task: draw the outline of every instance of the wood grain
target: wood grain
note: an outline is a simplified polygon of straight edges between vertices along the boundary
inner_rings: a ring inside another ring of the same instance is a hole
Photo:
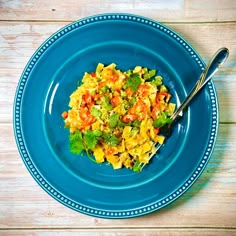
[[[192,235],[199,236],[236,236],[236,231],[233,229],[140,229],[133,229],[129,230],[117,229],[102,230],[98,229],[94,230],[74,230],[69,229],[53,230],[49,230],[45,229],[41,230],[6,230],[0,231],[1,236],[21,236],[25,235],[36,236],[55,236],[53,235],[62,236],[90,236],[88,235],[97,236],[158,236],[171,236],[169,235],[176,236],[194,236]]]
[[[0,1],[0,20],[11,21],[9,20],[22,21],[29,21],[33,20],[42,21],[71,21],[92,15],[110,12],[127,12],[129,13],[143,15],[162,22],[209,22],[235,21],[236,3],[234,0],[226,0],[222,1],[216,0],[190,0],[186,1],[182,0],[171,0],[166,3],[165,1],[145,0],[134,0],[130,1],[118,0],[114,1],[104,0],[85,0],[73,1],[75,0],[60,1],[48,0],[46,3],[39,0],[32,1],[28,0],[17,0],[13,1]]]
[[[207,167],[204,172],[189,191],[176,201],[160,211],[141,217],[131,219],[119,220],[113,220],[96,218],[84,215],[69,209],[59,203],[42,190],[29,174],[24,165],[17,151],[16,145],[14,143],[13,131],[10,124],[2,124],[0,127],[0,133],[5,135],[0,137],[0,229],[16,229],[48,228],[52,229],[61,228],[77,228],[89,229],[94,228],[99,229],[106,228],[110,229],[115,228],[124,229],[128,226],[130,229],[159,228],[167,227],[168,228],[199,228],[216,227],[220,229],[235,227],[236,207],[235,201],[232,200],[236,198],[236,166],[235,162],[236,144],[236,125],[220,125],[219,135],[213,155]],[[222,212],[224,213],[222,218]]]
[[[65,22],[57,23],[42,23],[7,22],[0,22],[0,94],[4,94],[4,96],[0,96],[0,122],[12,122],[12,108],[16,87],[22,72],[27,62],[36,49],[53,33],[65,25]],[[205,61],[208,61],[209,59],[217,49],[223,46],[228,47],[230,51],[230,56],[227,62],[214,78],[218,94],[221,111],[220,122],[236,122],[236,105],[234,101],[236,100],[236,48],[235,44],[236,32],[236,24],[230,23],[220,23],[216,24],[166,24],[181,34],[199,53]],[[221,37],[221,32],[224,32],[224,37]]]

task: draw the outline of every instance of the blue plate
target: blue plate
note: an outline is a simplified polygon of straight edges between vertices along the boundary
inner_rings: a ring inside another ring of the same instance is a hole
[[[110,165],[93,163],[85,156],[77,156],[69,152],[68,145],[68,131],[65,127],[60,113],[68,109],[69,95],[75,90],[85,71],[93,72],[98,62],[107,64],[115,62],[120,70],[126,70],[138,65],[157,70],[173,95],[173,102],[180,103],[192,88],[205,66],[201,58],[191,46],[180,36],[172,30],[157,22],[140,16],[125,14],[105,14],[89,17],[72,23],[55,33],[42,44],[29,61],[21,76],[16,93],[14,107],[14,129],[17,145],[22,158],[30,173],[42,188],[54,198],[66,206],[82,213],[94,216],[108,218],[127,218],[143,215],[157,210],[172,202],[182,195],[196,180],[200,176],[212,153],[218,131],[218,103],[214,86],[211,81],[192,103],[185,113],[184,117],[175,127],[172,135],[147,167],[140,173],[134,173],[128,169],[113,170]]]

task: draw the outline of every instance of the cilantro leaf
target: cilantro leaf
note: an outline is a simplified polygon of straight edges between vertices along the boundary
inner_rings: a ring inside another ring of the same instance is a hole
[[[94,133],[92,133],[94,132],[90,130],[86,130],[84,133],[83,142],[84,140],[84,145],[85,145],[87,149],[91,149],[95,148],[96,144],[97,144],[98,140]]]
[[[84,144],[83,146],[82,135],[81,131],[77,130],[75,133],[71,134],[70,133],[69,139],[70,143],[69,148],[70,146],[70,151],[73,153],[78,154],[85,149]]]
[[[141,123],[141,121],[137,120],[134,121],[130,124],[134,127],[140,127]]]
[[[140,77],[139,74],[135,73],[133,75],[132,73],[125,83],[124,86],[125,89],[129,87],[133,92],[137,92],[136,91],[141,83],[142,82]]]
[[[96,137],[100,137],[102,135],[102,131],[98,130],[93,130],[93,133]]]
[[[125,127],[126,125],[130,125],[123,122],[119,119],[117,123],[118,127]]]
[[[115,146],[119,144],[119,141],[114,134],[108,133],[109,134],[105,133],[103,134],[103,138],[107,145],[111,146]]]
[[[119,114],[117,113],[115,113],[111,115],[109,120],[109,124],[111,128],[113,128],[117,125],[119,118]]]

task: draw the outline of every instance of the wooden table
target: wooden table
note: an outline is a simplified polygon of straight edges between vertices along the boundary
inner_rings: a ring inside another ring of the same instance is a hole
[[[96,235],[164,235],[236,235],[236,46],[236,1],[232,0],[173,0],[167,1],[143,0],[102,0],[66,0],[62,1],[46,0],[0,0],[0,123],[0,235]],[[187,39],[206,61],[210,58],[217,49],[223,46],[228,47],[230,51],[230,56],[227,62],[214,79],[218,94],[220,107],[220,120],[219,133],[215,149],[210,162],[204,172],[191,189],[179,199],[164,209],[142,217],[120,220],[115,220],[96,218],[81,214],[67,208],[56,201],[41,189],[27,171],[17,150],[13,134],[12,119],[13,100],[17,84],[23,69],[30,57],[42,42],[57,30],[71,22],[86,16],[107,12],[122,12],[138,14],[154,19],[170,27]]]

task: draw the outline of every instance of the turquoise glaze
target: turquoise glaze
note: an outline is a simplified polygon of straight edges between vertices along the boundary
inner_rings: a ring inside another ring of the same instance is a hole
[[[77,156],[69,152],[68,145],[68,131],[65,127],[60,113],[68,109],[69,96],[76,88],[85,71],[93,72],[98,62],[108,64],[114,62],[122,70],[130,69],[137,65],[155,69],[162,75],[173,96],[172,101],[179,104],[194,85],[205,66],[201,58],[191,46],[180,36],[172,30],[157,22],[140,16],[125,14],[105,14],[90,17],[74,22],[63,28],[54,34],[42,44],[29,61],[21,76],[15,96],[14,111],[14,129],[17,145],[22,158],[30,173],[42,188],[54,198],[66,206],[82,213],[94,216],[108,218],[127,218],[143,215],[157,210],[176,200],[193,184],[203,171],[212,153],[218,131],[218,102],[213,82],[209,82],[203,90],[191,104],[181,121],[175,127],[172,135],[147,167],[139,174],[126,169],[114,170],[108,164],[97,164],[92,162],[84,155]]]

